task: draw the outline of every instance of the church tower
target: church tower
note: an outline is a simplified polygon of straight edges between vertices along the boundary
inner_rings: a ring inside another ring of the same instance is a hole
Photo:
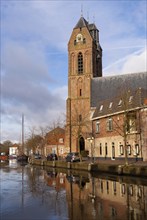
[[[95,24],[89,24],[82,16],[76,25],[73,30],[68,44],[68,95],[66,108],[66,147],[68,147],[69,151],[81,151],[86,150],[85,141],[88,136],[92,133],[92,125],[90,120],[91,114],[91,79],[95,77],[102,77],[102,51],[101,47],[99,43],[99,32]]]

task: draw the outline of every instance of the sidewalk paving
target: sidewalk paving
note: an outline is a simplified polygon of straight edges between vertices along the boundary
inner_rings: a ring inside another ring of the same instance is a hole
[[[119,160],[95,160],[94,163],[103,164],[108,164],[121,165],[125,165],[125,161]],[[129,160],[128,165],[143,166],[147,166],[147,162],[141,161],[130,161]]]
[[[124,161],[120,160],[110,160],[112,159],[102,160],[94,159],[93,162],[97,164],[103,164],[118,165],[125,165],[125,161],[123,160]],[[128,165],[132,165],[135,166],[133,165],[138,166],[147,166],[147,162],[141,161],[130,161],[129,160]],[[90,162],[88,163],[92,162],[92,159],[91,159],[87,158],[89,159],[83,160],[88,162]]]

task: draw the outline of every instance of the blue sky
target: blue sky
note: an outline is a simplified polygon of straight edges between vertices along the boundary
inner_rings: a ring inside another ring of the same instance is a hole
[[[56,121],[58,117],[62,118],[65,112],[67,92],[68,59],[67,44],[73,29],[81,15],[81,4],[84,18],[91,23],[95,23],[100,32],[100,43],[103,50],[103,75],[105,76],[147,71],[147,66],[146,62],[147,54],[147,50],[146,46],[147,42],[147,5],[146,1],[139,0],[111,1],[43,1],[31,0],[25,1],[1,0],[1,81],[1,142],[8,139],[14,142],[21,142],[21,114],[24,113],[25,117],[25,131],[27,135],[31,127],[39,128],[39,126],[45,127]]]

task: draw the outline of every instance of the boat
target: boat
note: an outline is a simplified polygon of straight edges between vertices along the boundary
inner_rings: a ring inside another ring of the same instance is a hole
[[[3,152],[1,153],[0,154],[0,161],[6,161],[10,158],[7,157],[9,156],[5,154],[7,153]]]
[[[24,154],[20,155],[17,156],[17,161],[20,162],[27,162],[28,160],[28,156]]]

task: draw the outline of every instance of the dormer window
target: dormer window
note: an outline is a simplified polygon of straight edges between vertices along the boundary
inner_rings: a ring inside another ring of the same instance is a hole
[[[122,99],[120,99],[118,105],[119,106],[123,105],[122,104]]]
[[[131,105],[133,98],[133,96],[130,96],[129,98],[129,102]]]
[[[101,105],[99,111],[100,109],[100,113],[103,109],[103,105]]]
[[[109,107],[109,109],[111,109],[113,104],[113,102],[110,102]]]

